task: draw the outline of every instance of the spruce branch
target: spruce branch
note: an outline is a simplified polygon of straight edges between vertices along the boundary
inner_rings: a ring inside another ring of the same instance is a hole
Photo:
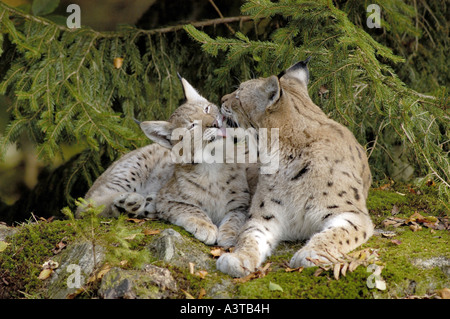
[[[223,24],[230,28],[228,24],[235,22],[243,22],[253,20],[253,18],[249,16],[224,17],[220,12],[220,18],[204,20],[205,21],[188,21],[175,25],[147,30],[141,29],[137,29],[130,27],[128,28],[138,32],[136,32],[136,36],[140,34],[154,35],[161,34],[170,33],[182,30],[185,25],[190,24],[198,28]],[[45,18],[28,14],[20,10],[11,7],[0,1],[0,8],[24,19],[29,21],[33,21],[45,26],[53,26],[65,32],[73,32],[77,29],[70,29],[65,26],[59,25]],[[102,32],[89,29],[97,38],[108,38],[125,37],[127,35],[120,31],[104,31]],[[2,12],[3,17],[4,12]]]

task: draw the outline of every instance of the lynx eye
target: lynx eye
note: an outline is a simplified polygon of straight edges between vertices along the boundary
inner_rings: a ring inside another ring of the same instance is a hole
[[[209,105],[204,108],[204,113],[208,114],[210,112],[211,108],[211,106]]]

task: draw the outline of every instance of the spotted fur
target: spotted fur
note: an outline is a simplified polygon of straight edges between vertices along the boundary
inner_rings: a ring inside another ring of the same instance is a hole
[[[217,266],[222,271],[236,277],[241,277],[256,269],[281,241],[310,240],[291,258],[290,267],[313,266],[312,259],[317,259],[327,263],[333,262],[364,242],[372,235],[373,226],[366,207],[366,200],[371,182],[371,176],[365,151],[348,129],[327,117],[320,108],[313,103],[307,92],[308,70],[305,61],[296,64],[280,75],[267,78],[252,80],[242,83],[236,91],[223,97],[222,113],[241,127],[268,128],[279,128],[279,169],[273,174],[260,175],[258,185],[250,207],[250,218],[246,223],[233,253],[225,254],[218,259]]]
[[[117,161],[99,177],[85,197],[94,201],[98,205],[105,205],[103,216],[118,216],[121,212],[140,217],[156,217],[183,227],[197,238],[207,244],[218,244],[222,246],[234,246],[237,235],[245,221],[249,207],[250,197],[246,174],[247,166],[233,163],[195,163],[194,140],[191,141],[191,162],[176,161],[171,150],[182,142],[182,138],[173,140],[174,129],[184,128],[192,132],[197,129],[202,135],[202,150],[206,145],[213,146],[212,142],[222,146],[225,124],[217,106],[206,100],[184,79],[180,78],[182,82],[186,100],[171,116],[168,121],[148,121],[139,123],[142,130],[155,143],[129,153]],[[192,140],[195,134],[190,134]]]

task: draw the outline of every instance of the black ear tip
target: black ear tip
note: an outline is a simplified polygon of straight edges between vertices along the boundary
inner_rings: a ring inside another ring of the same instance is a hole
[[[307,60],[301,61],[305,64],[306,64],[311,60],[312,56],[310,56],[305,59]]]
[[[140,126],[141,122],[134,118],[132,119],[134,120],[136,124]]]
[[[177,74],[177,75],[180,81],[182,81],[182,77],[179,73],[178,71]]]

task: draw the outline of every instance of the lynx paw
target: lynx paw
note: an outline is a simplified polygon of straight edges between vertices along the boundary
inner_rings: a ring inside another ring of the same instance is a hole
[[[250,266],[250,263],[245,259],[234,253],[228,253],[222,255],[217,261],[216,265],[219,270],[233,277],[243,277],[251,273],[254,267]]]
[[[217,245],[219,246],[228,248],[229,247],[235,246],[237,238],[237,236],[235,233],[231,233],[221,232],[219,228],[219,233],[217,241]]]
[[[320,264],[324,265],[331,264],[337,260],[325,252],[320,252],[313,249],[303,248],[296,252],[292,258],[290,262],[290,268],[305,267],[311,267],[316,266]]]
[[[114,201],[112,206],[113,210],[117,211],[118,213],[127,214],[137,217],[144,217],[143,215],[145,204],[146,203],[145,198],[141,195],[137,193],[123,193],[117,197]]]
[[[217,226],[211,223],[201,220],[196,219],[194,220],[190,220],[186,225],[182,225],[187,231],[191,233],[199,240],[203,242],[208,245],[212,245],[216,243],[218,235],[218,230]]]

